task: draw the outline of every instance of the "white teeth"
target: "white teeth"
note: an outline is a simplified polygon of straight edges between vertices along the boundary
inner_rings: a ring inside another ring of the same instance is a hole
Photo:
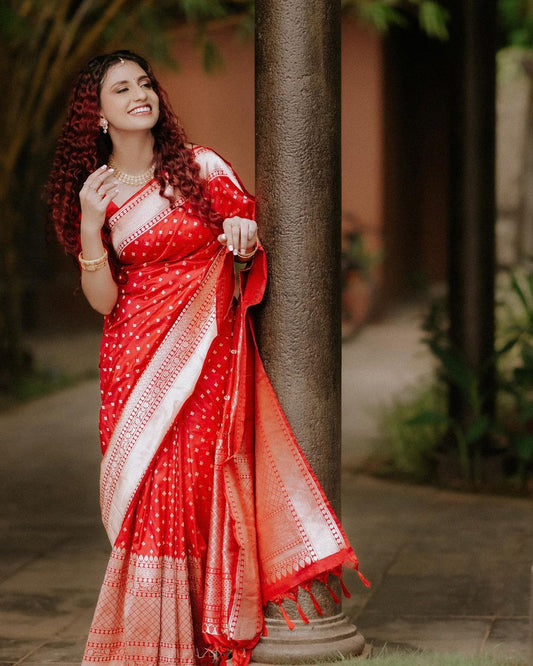
[[[149,106],[145,106],[143,107],[139,107],[134,109],[129,112],[131,114],[135,114],[142,113],[148,111],[152,110],[151,109]]]

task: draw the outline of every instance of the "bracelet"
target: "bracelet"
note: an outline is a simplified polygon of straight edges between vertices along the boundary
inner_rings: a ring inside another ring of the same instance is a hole
[[[108,261],[108,254],[107,250],[104,250],[104,255],[97,259],[91,260],[87,260],[83,259],[82,253],[79,254],[78,259],[82,270],[89,272],[93,272],[97,271],[107,265]]]
[[[257,243],[254,248],[249,252],[244,254],[238,253],[237,255],[238,259],[241,259],[245,261],[245,262],[251,259],[256,253],[258,248]]]

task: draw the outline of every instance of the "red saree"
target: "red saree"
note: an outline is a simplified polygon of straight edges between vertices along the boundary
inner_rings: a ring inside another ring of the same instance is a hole
[[[112,241],[128,276],[112,314],[105,319],[100,361],[102,405],[100,421],[102,446],[101,491],[102,516],[113,548],[88,639],[83,664],[196,664],[233,653],[233,664],[245,664],[264,627],[263,608],[268,601],[280,602],[301,587],[309,590],[313,578],[327,579],[328,573],[339,574],[344,563],[357,569],[357,559],[296,442],[265,373],[256,348],[248,309],[261,300],[266,282],[266,260],[260,248],[249,269],[239,274],[240,298],[234,299],[235,278],[232,254],[222,248],[210,229],[192,213],[183,199],[173,211],[153,180],[109,216]],[[194,149],[215,208],[224,217],[254,217],[254,201],[243,188],[230,166],[212,151],[201,147]]]

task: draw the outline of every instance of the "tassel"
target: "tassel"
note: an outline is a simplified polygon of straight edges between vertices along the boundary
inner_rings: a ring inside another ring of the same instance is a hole
[[[357,572],[361,580],[366,587],[371,587],[371,583],[363,576],[361,572],[357,569]]]
[[[325,572],[325,573],[317,577],[317,579],[321,581],[325,586],[326,587],[335,603],[339,603],[340,601],[338,597],[329,584],[329,572]]]
[[[281,602],[278,604],[279,606],[282,614],[284,618],[289,629],[292,630],[296,627],[295,626],[293,622],[288,615]]]
[[[360,578],[360,579],[366,587],[371,587],[371,583],[365,578],[359,570],[359,565],[357,561],[353,562],[348,562],[344,565],[356,571]]]
[[[303,622],[307,624],[309,621],[302,608],[298,600],[298,588],[294,589],[296,590],[286,593],[286,597],[294,602],[296,606],[298,612]]]
[[[323,615],[323,612],[320,605],[311,590],[311,584],[313,583],[310,583],[304,587],[308,594],[318,614],[321,616]]]
[[[325,585],[329,592],[331,596],[335,603],[340,603],[340,600],[328,583],[326,581]]]
[[[342,578],[342,574],[335,574],[338,576],[341,588],[345,598],[351,598],[351,594],[345,584]]]
[[[296,606],[299,614],[303,622],[307,624],[309,623],[309,620],[305,614],[298,600],[296,600]]]

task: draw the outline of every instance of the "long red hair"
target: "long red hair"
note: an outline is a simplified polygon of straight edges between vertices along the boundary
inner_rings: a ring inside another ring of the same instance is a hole
[[[160,194],[170,200],[171,207],[175,205],[175,196],[170,193],[172,188],[184,195],[197,214],[209,224],[215,233],[221,230],[222,217],[211,209],[209,200],[204,193],[205,186],[200,177],[200,169],[187,142],[185,133],[170,105],[167,95],[155,77],[149,63],[139,55],[126,50],[122,50],[93,58],[80,73],[74,87],[62,132],[58,140],[52,169],[45,191],[50,220],[59,241],[68,253],[76,256],[80,251],[80,223],[81,213],[79,193],[87,177],[100,166],[107,163],[112,150],[112,145],[109,135],[103,133],[100,127],[99,97],[102,83],[109,67],[127,59],[138,64],[150,78],[152,86],[159,99],[159,118],[153,129],[155,175],[160,185]],[[104,225],[103,234],[115,274],[120,272],[119,265],[110,242],[108,230]]]

